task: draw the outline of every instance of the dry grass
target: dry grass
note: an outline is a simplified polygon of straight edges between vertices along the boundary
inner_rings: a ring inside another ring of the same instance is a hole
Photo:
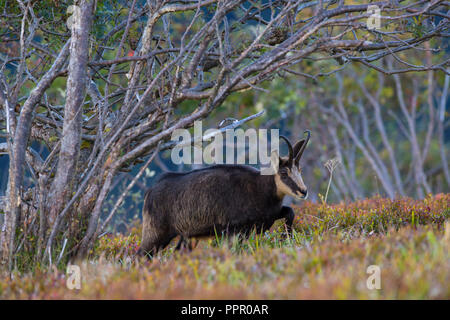
[[[4,274],[0,276],[0,299],[63,299],[72,298],[97,299],[314,299],[450,299],[450,280],[448,247],[450,240],[449,206],[450,196],[441,194],[418,201],[407,198],[392,201],[378,198],[351,203],[328,206],[307,203],[298,209],[293,237],[285,237],[282,223],[277,224],[272,231],[265,234],[253,234],[248,240],[228,239],[221,237],[201,241],[191,253],[173,252],[173,244],[152,261],[135,260],[131,258],[139,244],[139,234],[134,230],[130,236],[108,236],[101,239],[89,260],[80,262],[82,281],[81,290],[67,290],[64,270],[53,269],[31,274],[14,274],[13,280]],[[378,265],[381,269],[381,290],[369,290],[366,286],[368,265]]]

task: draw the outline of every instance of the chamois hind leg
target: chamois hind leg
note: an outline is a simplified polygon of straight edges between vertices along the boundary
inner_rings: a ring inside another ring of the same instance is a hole
[[[291,235],[292,235],[292,227],[295,216],[294,212],[292,208],[287,206],[283,206],[280,212],[280,218],[284,218],[288,234]]]
[[[170,228],[165,227],[151,216],[144,212],[143,217],[143,222],[142,239],[141,246],[138,252],[139,255],[144,256],[151,258],[159,251],[165,248],[176,235],[176,234],[169,229]]]
[[[140,248],[139,249],[138,254],[142,256],[146,256],[147,258],[152,259],[159,251],[164,249],[171,241],[176,236],[174,235],[166,236],[168,235],[152,240],[143,240],[143,242]]]

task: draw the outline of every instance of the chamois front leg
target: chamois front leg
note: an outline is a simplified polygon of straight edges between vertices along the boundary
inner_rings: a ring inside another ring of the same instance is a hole
[[[175,249],[175,251],[177,251],[183,249],[188,249],[189,252],[193,250],[192,243],[190,239],[182,236],[181,235],[178,243]]]
[[[292,233],[292,227],[295,216],[294,212],[292,208],[287,206],[283,206],[280,212],[280,218],[284,218],[288,234],[291,235]]]

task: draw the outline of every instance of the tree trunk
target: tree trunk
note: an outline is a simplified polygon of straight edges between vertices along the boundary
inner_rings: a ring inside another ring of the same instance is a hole
[[[79,3],[79,9],[76,9],[73,17],[71,29],[72,37],[70,48],[70,58],[69,63],[63,128],[57,170],[50,191],[48,199],[49,206],[48,215],[49,227],[54,224],[56,217],[63,208],[69,197],[71,197],[75,181],[75,174],[78,170],[77,166],[81,141],[82,107],[86,91],[87,80],[87,66],[89,54],[89,36],[91,27],[94,5],[94,0],[86,0]]]
[[[45,91],[57,76],[65,61],[69,51],[69,42],[67,42],[56,59],[53,65],[42,78],[37,85],[31,92],[20,111],[20,113],[14,134],[12,130],[8,135],[13,138],[8,151],[10,159],[8,188],[9,192],[8,199],[8,210],[6,214],[3,227],[1,231],[1,259],[0,263],[4,264],[8,262],[9,268],[12,268],[12,256],[14,248],[14,242],[16,222],[20,213],[20,194],[24,173],[25,155],[29,140],[32,122],[34,117],[34,110],[41,99]],[[14,111],[12,113],[11,119],[15,117]]]

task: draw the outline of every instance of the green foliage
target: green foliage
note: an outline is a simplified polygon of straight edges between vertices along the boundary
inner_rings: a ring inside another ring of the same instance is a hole
[[[408,31],[412,33],[413,33],[414,37],[415,37],[419,38],[423,36],[426,30],[426,26],[423,23],[424,17],[425,16],[421,15],[417,17],[412,17],[409,22],[409,26]]]

